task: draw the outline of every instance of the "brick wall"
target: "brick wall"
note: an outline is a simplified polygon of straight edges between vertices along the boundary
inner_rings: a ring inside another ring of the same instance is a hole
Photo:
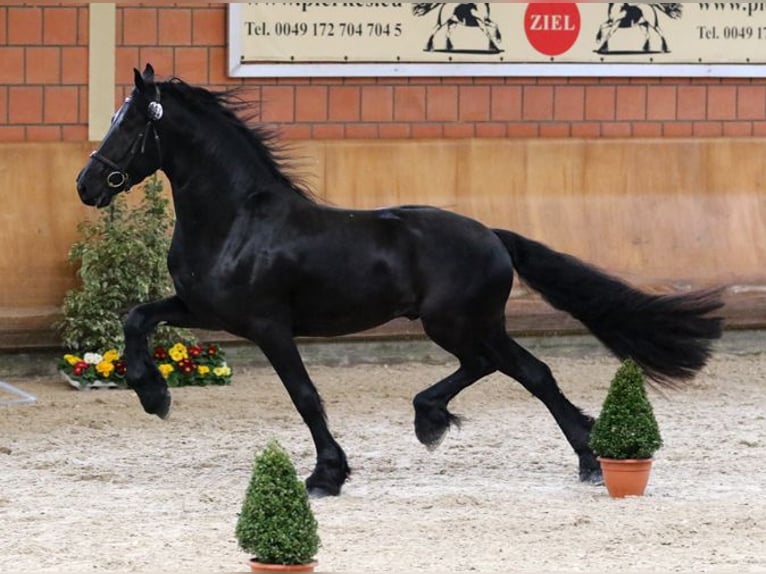
[[[141,4],[117,4],[117,104],[132,83],[132,68],[150,61],[161,76],[178,76],[190,82],[218,88],[245,83],[264,101],[263,121],[279,124],[285,137],[295,139],[362,138],[562,137],[567,138],[624,137],[741,137],[766,135],[766,79],[502,78],[428,78],[264,79],[230,80],[226,74],[226,6],[222,4]],[[86,4],[4,5],[0,9],[0,141],[81,141],[87,138],[88,9]]]

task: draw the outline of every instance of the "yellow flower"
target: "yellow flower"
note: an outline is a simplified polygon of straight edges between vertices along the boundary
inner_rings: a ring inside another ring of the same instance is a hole
[[[104,353],[103,358],[104,361],[109,362],[111,363],[120,359],[120,355],[118,351],[114,349],[111,349]]]
[[[170,375],[175,369],[174,368],[171,364],[163,364],[158,366],[158,368],[163,378],[167,379]]]
[[[112,362],[106,361],[101,361],[96,367],[97,372],[103,376],[108,377],[111,375],[115,368]]]
[[[188,354],[187,349],[182,343],[176,343],[168,352],[173,361],[178,362],[184,359],[188,358]]]
[[[219,377],[226,377],[231,375],[231,368],[227,366],[222,366],[214,369],[214,374]]]
[[[68,364],[73,366],[78,363],[83,361],[82,360],[81,358],[71,354],[66,354],[65,356],[64,354],[64,359]]]
[[[198,373],[203,376],[208,374],[210,372],[210,368],[208,366],[204,365],[199,365],[197,369]]]

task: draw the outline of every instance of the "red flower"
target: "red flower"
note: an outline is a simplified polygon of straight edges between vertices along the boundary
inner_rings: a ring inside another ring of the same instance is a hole
[[[115,368],[115,373],[122,376],[126,374],[127,369],[127,365],[125,361],[123,360],[118,360],[113,363]]]
[[[218,350],[216,346],[214,345],[210,345],[207,350],[207,354],[211,356],[217,355],[218,354]]]
[[[167,350],[163,348],[165,347],[160,346],[156,346],[154,350],[153,358],[156,360],[164,360],[168,358]]]
[[[76,363],[73,368],[73,372],[75,376],[82,376],[85,371],[87,371],[88,367],[89,367],[88,363],[81,361],[77,363]]]
[[[188,354],[192,357],[194,358],[199,357],[202,353],[202,349],[198,346],[200,345],[193,345],[189,347],[188,348]]]

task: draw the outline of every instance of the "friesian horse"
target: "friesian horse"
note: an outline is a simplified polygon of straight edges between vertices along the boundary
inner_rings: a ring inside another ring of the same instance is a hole
[[[493,52],[500,52],[501,34],[495,22],[490,18],[490,3],[414,3],[413,8],[413,14],[417,16],[423,16],[435,9],[439,8],[437,23],[426,45],[425,51],[434,51],[434,38],[446,27],[445,45],[447,51],[453,51],[454,47],[451,37],[455,27],[459,25],[471,28],[479,28],[486,36],[489,42],[489,50]]]
[[[176,221],[167,261],[177,294],[165,299],[140,305],[130,311],[124,323],[128,384],[137,394],[145,411],[165,419],[172,403],[167,385],[151,359],[147,338],[158,324],[226,331],[255,342],[269,360],[310,431],[316,450],[316,466],[305,482],[312,495],[338,495],[350,471],[344,451],[329,431],[322,402],[293,341],[297,336],[330,337],[366,330],[397,317],[420,318],[426,335],[459,360],[458,370],[414,397],[415,435],[426,446],[435,447],[458,418],[448,410],[448,403],[472,383],[497,370],[518,381],[546,405],[579,458],[579,471],[582,481],[600,480],[599,465],[587,442],[593,421],[562,394],[549,368],[514,341],[505,330],[505,308],[515,271],[553,306],[575,316],[619,358],[631,357],[660,384],[688,380],[707,363],[711,342],[721,335],[721,319],[709,314],[722,306],[719,290],[670,295],[645,294],[579,260],[510,231],[491,229],[472,219],[434,207],[404,206],[373,210],[349,210],[323,205],[289,174],[271,132],[243,117],[245,103],[230,92],[214,92],[174,79],[158,82],[149,64],[142,73],[135,69],[135,87],[115,116],[105,138],[77,176],[77,190],[84,204],[101,207],[160,168],[171,182]]]
[[[638,27],[644,32],[646,40],[643,46],[643,52],[650,52],[650,30],[656,33],[661,42],[661,48],[663,53],[669,52],[667,41],[659,23],[658,10],[674,20],[682,16],[682,3],[609,3],[607,8],[608,18],[601,26],[596,37],[597,47],[595,52],[604,53],[609,52],[608,42],[619,29]]]

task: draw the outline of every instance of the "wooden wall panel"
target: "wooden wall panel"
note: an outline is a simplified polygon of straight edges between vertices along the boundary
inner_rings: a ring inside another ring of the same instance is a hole
[[[476,218],[491,226],[509,228],[582,258],[645,288],[668,291],[712,285],[728,285],[731,297],[749,296],[745,303],[735,302],[738,324],[766,326],[762,310],[754,314],[747,308],[763,309],[766,280],[766,166],[762,160],[766,140],[627,140],[613,141],[583,140],[462,140],[428,141],[354,140],[301,142],[295,150],[298,168],[321,197],[340,207],[373,208],[399,204],[431,204]],[[73,183],[90,150],[89,144],[0,144],[0,188],[3,200],[0,215],[0,348],[21,340],[13,334],[30,330],[35,341],[51,341],[39,333],[48,330],[67,289],[75,284],[75,273],[65,260],[79,221],[96,213],[80,203]]]

